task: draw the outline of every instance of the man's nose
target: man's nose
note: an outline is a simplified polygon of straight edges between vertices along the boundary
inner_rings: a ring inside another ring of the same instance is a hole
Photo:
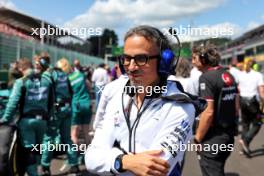
[[[132,58],[128,67],[129,72],[130,71],[134,71],[138,69],[137,63],[136,65],[134,58],[133,60]]]

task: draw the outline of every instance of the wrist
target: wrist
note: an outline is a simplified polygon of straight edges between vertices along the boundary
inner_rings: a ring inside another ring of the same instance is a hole
[[[129,165],[130,161],[129,163],[130,158],[129,160],[130,156],[128,155],[123,155],[122,160],[122,165],[124,170],[129,170],[130,166],[129,168],[130,164]]]
[[[200,144],[201,142],[201,141],[196,135],[193,140],[195,144]]]

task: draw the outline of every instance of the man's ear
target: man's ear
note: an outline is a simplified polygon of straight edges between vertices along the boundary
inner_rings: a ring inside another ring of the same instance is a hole
[[[199,54],[198,57],[197,57],[202,66],[205,66],[206,64],[206,62],[204,58],[202,58]]]

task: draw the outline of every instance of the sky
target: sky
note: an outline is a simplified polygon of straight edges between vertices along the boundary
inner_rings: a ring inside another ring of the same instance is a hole
[[[180,39],[183,41],[197,40],[202,38],[217,37],[224,37],[235,38],[252,29],[260,25],[264,24],[264,4],[263,0],[0,0],[0,6],[2,5],[48,22],[61,27],[81,29],[79,28],[94,29],[99,28],[103,29],[108,28],[113,30],[118,34],[119,40],[122,44],[122,39],[126,31],[133,26],[145,24],[154,26],[160,29],[166,29],[169,27],[173,27],[179,30],[180,26],[187,29],[187,27],[198,28],[204,31],[206,28],[207,33],[191,34],[180,34]],[[221,33],[216,36],[214,32],[218,32],[222,30],[227,31],[233,31],[230,33]],[[84,38],[89,36],[79,35]]]

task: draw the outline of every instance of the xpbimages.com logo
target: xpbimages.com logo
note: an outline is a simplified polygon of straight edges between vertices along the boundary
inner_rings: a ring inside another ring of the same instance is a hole
[[[209,152],[213,154],[217,154],[219,152],[225,152],[229,151],[230,152],[234,151],[234,144],[210,144],[206,143],[202,144],[195,144],[190,142],[192,141],[188,141],[187,144],[183,143],[176,144],[169,144],[166,142],[161,143],[162,146],[167,150],[174,156],[176,156],[179,151],[187,151],[202,152]]]
[[[56,151],[60,152],[73,151],[80,152],[80,154],[84,154],[86,150],[91,146],[89,145],[83,144],[77,145],[79,144],[54,144],[49,141],[48,142],[47,144],[31,144],[31,148],[32,147],[31,151],[40,152],[38,153],[42,154],[47,151],[51,152]]]
[[[139,94],[143,93],[147,95],[145,96],[152,96],[154,94],[160,94],[167,93],[167,86],[142,86],[138,85],[140,86],[125,86],[123,90],[124,93],[131,94],[136,94],[140,93]],[[97,87],[97,91],[95,92],[99,93],[102,93],[103,89],[104,91],[104,86],[95,86]]]
[[[193,27],[189,25],[185,26],[179,25],[181,26],[176,27],[172,27],[172,35],[184,36],[195,37],[209,37],[213,38],[224,37],[224,36],[229,37],[234,35],[234,29],[231,27],[227,25],[222,27],[216,27],[218,26],[212,27],[205,27],[207,26],[199,27]],[[162,32],[163,31],[165,35],[171,35],[169,31],[170,28],[166,27],[168,28],[162,28]]]
[[[54,27],[50,25],[47,25],[47,27],[39,28],[31,28],[32,32],[31,35],[40,36],[40,38],[43,38],[45,36],[51,36],[53,35],[58,36],[62,36],[73,35],[78,36],[82,38],[89,36],[103,35],[102,34],[103,29],[99,27],[93,28],[72,28],[60,27],[60,29],[57,25]]]

